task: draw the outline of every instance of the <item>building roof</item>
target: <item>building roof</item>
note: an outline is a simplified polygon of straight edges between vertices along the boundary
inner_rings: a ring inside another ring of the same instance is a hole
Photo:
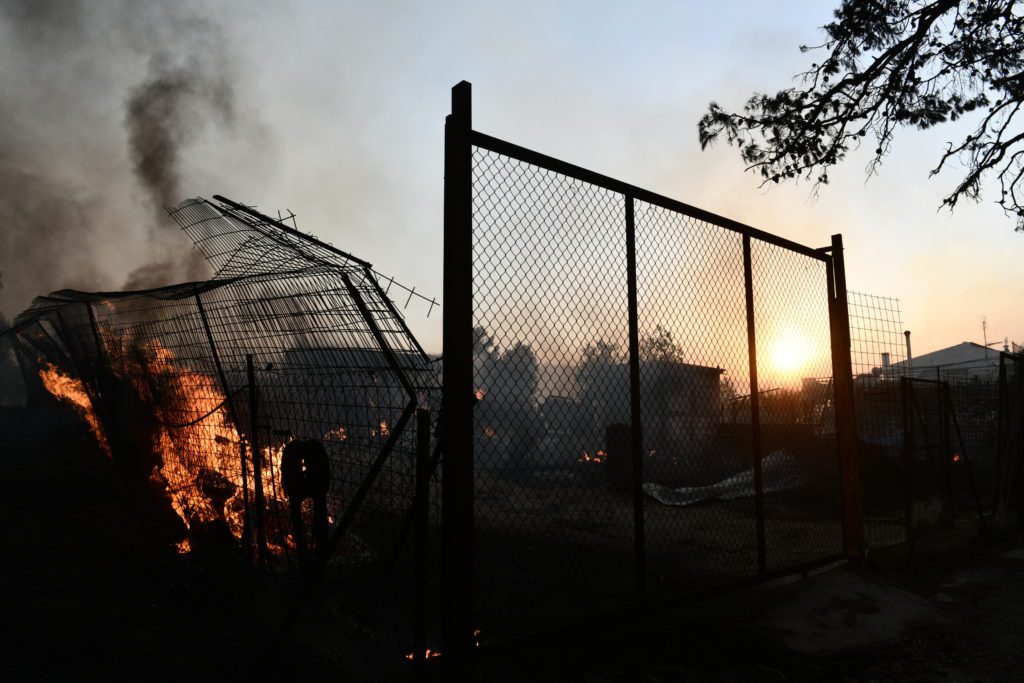
[[[967,340],[956,345],[922,354],[915,354],[909,364],[914,367],[939,366],[970,362],[987,361],[993,364],[998,364],[1000,349],[987,347]],[[906,361],[901,361],[892,365],[897,368],[907,367]]]

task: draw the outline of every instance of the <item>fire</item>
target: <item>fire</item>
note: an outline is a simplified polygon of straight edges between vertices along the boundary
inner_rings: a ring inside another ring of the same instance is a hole
[[[438,650],[428,648],[425,649],[424,656],[425,659],[440,657],[442,653]],[[473,632],[475,648],[480,646],[480,639],[481,631],[479,628],[475,628]],[[414,653],[410,652],[405,655],[405,659],[411,661],[414,659]]]
[[[347,431],[344,426],[340,426],[335,429],[328,431],[323,437],[325,441],[345,441],[347,438]]]
[[[171,400],[156,402],[154,407],[161,424],[157,441],[157,450],[161,457],[160,474],[166,481],[173,508],[188,526],[197,522],[209,522],[223,518],[235,537],[241,537],[244,521],[243,493],[240,469],[241,437],[229,417],[223,394],[214,378],[195,372],[182,370],[172,365],[173,355],[167,348],[151,349],[154,360],[138,370],[146,372],[159,383]],[[204,419],[178,427],[167,426],[181,422],[182,412]]]
[[[955,464],[961,461],[961,455],[957,453],[952,456],[952,460]]]
[[[223,520],[235,538],[242,538],[245,521],[244,488],[241,473],[242,459],[246,461],[250,499],[254,489],[252,460],[248,442],[239,432],[230,414],[223,388],[214,376],[190,369],[176,358],[173,351],[154,341],[132,347],[125,339],[105,337],[103,341],[114,376],[129,383],[141,400],[151,404],[159,426],[152,445],[160,460],[149,480],[164,487],[175,512],[189,528],[195,524]],[[44,383],[54,395],[71,401],[79,408],[106,449],[102,431],[80,381],[64,376],[50,366],[40,372]],[[279,478],[282,447],[268,447],[260,449],[263,456],[262,476],[265,499],[269,505],[283,496]],[[187,553],[192,548],[186,539],[177,545],[178,552]],[[334,430],[339,441],[345,438],[344,426]],[[272,551],[283,552],[283,546],[267,541]]]
[[[604,462],[608,454],[603,450],[598,450],[593,454],[585,450],[578,460],[578,462],[592,462],[599,463]]]
[[[387,421],[385,420],[381,420],[378,426],[371,429],[371,436],[376,436],[387,437],[390,432]]]
[[[54,396],[60,400],[72,404],[87,423],[102,449],[109,457],[111,453],[109,445],[95,412],[91,401],[82,381],[62,373],[52,364],[46,364],[39,372],[40,377],[46,389]]]

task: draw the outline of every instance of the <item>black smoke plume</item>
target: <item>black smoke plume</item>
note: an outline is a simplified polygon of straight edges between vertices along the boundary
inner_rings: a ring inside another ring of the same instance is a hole
[[[165,208],[185,199],[185,178],[214,136],[234,133],[241,109],[237,101],[238,70],[221,26],[200,3],[116,0],[104,3],[81,0],[3,0],[0,4],[0,227],[0,271],[4,272],[0,309],[12,316],[29,303],[32,296],[61,288],[93,289],[144,288],[209,276],[209,269],[166,214]]]

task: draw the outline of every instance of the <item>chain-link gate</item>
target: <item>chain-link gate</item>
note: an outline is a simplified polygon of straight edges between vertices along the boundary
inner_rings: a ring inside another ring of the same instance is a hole
[[[859,547],[859,523],[843,525],[844,515],[859,522],[855,487],[840,482],[854,482],[852,389],[841,238],[825,249],[812,249],[472,130],[468,83],[453,89],[453,112],[446,125],[444,389],[445,656],[456,670],[470,660],[474,648],[625,608],[658,604],[709,589],[840,558]]]

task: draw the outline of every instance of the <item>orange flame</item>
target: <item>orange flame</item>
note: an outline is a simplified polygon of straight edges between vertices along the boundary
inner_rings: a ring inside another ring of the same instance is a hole
[[[250,492],[254,489],[251,453],[246,439],[239,433],[229,412],[225,395],[218,381],[212,376],[188,369],[176,360],[174,352],[154,341],[132,349],[126,340],[104,337],[103,343],[114,374],[130,384],[140,399],[151,404],[159,425],[153,446],[160,459],[149,480],[164,487],[174,510],[187,526],[223,519],[236,539],[242,538],[245,519],[244,490],[241,472],[242,458],[247,462]],[[51,364],[40,369],[40,376],[46,389],[60,400],[70,402],[84,418],[107,455],[111,454],[108,441],[81,380],[66,375]],[[262,479],[266,507],[286,503],[280,481],[282,446],[268,446],[260,449],[263,456]],[[282,554],[290,539],[267,539],[269,549],[276,554]],[[342,425],[324,437],[343,441],[348,437]],[[179,552],[188,553],[192,547],[186,539],[176,545]],[[381,421],[380,430],[385,437],[388,432],[387,422]]]
[[[604,462],[608,454],[603,450],[598,450],[592,454],[588,451],[584,451],[582,455],[578,458],[578,462],[590,462],[599,463]]]
[[[109,458],[111,454],[109,444],[96,415],[91,401],[82,381],[63,373],[52,364],[47,364],[38,372],[45,388],[60,401],[71,403],[86,421],[100,446]]]

